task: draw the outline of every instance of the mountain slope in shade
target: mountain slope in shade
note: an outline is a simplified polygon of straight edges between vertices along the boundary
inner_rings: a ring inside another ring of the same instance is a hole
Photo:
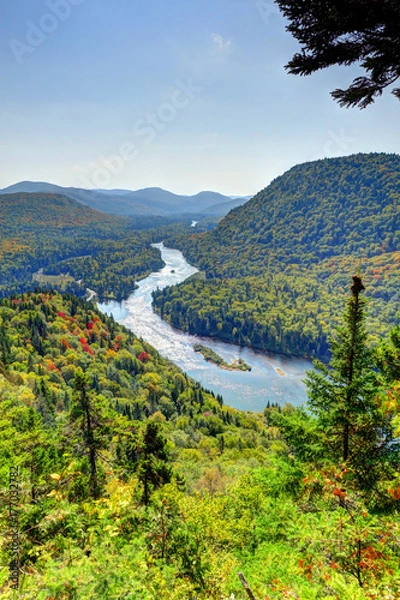
[[[221,203],[213,206],[208,209],[208,214],[211,216],[223,217],[227,215],[233,209],[243,205],[248,201],[248,198],[237,198]]]
[[[92,224],[96,225],[118,223],[118,218],[103,213],[83,205],[72,199],[62,195],[53,193],[22,193],[0,194],[0,225],[16,229],[48,227],[57,228],[79,228]]]
[[[62,194],[94,209],[111,214],[128,216],[139,215],[159,215],[164,216],[187,213],[192,214],[218,215],[223,216],[233,207],[245,202],[248,198],[236,198],[232,205],[232,198],[215,192],[205,191],[193,196],[178,195],[159,188],[147,188],[135,191],[125,190],[89,190],[80,188],[59,186],[45,182],[35,182],[25,181],[13,185],[0,191],[0,193],[18,193],[23,192],[28,193],[46,192]],[[213,209],[217,204],[219,207],[216,213]]]

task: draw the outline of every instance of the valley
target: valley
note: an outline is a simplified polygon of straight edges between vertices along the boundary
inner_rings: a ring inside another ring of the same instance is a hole
[[[207,389],[222,397],[225,404],[242,410],[263,411],[268,402],[282,405],[288,402],[297,406],[306,402],[306,391],[303,382],[306,370],[312,367],[311,362],[303,359],[286,357],[282,355],[257,352],[251,349],[224,342],[215,338],[207,338],[185,333],[172,327],[155,313],[152,306],[152,294],[169,286],[175,286],[195,274],[198,271],[187,262],[181,252],[167,248],[162,244],[153,245],[160,250],[164,268],[139,281],[137,288],[129,298],[121,303],[114,302],[100,303],[98,306],[101,311],[113,315],[116,320],[130,329],[137,335],[155,348],[165,357],[172,361],[191,377]],[[202,355],[194,351],[195,344],[205,345],[224,359],[228,365],[240,359],[251,367],[251,371],[233,370],[223,370],[211,362],[206,362]],[[280,372],[286,373],[286,377],[281,377]]]
[[[358,270],[363,274],[369,300],[368,321],[371,343],[376,345],[398,321],[400,265],[398,248],[400,159],[395,155],[359,155],[297,165],[252,199],[213,222],[210,215],[197,221],[191,216],[128,217],[96,211],[73,198],[50,192],[51,185],[33,184],[49,191],[32,193],[14,190],[32,187],[29,181],[9,188],[15,193],[0,196],[0,227],[4,252],[1,266],[0,295],[35,289],[35,271],[42,269],[41,284],[84,296],[87,289],[93,290],[100,301],[111,299],[120,302],[128,299],[140,280],[162,268],[165,263],[153,243],[164,239],[167,246],[180,249],[199,272],[196,276],[154,289],[153,305],[162,320],[190,335],[216,339],[236,346],[300,358],[329,360],[329,333],[339,322],[342,306],[352,274]],[[154,194],[176,208],[182,197],[151,188],[140,192],[147,198]],[[217,205],[221,198],[217,193],[201,193],[196,201],[203,197]],[[129,192],[125,190],[110,190],[119,197]],[[14,213],[23,217],[10,220]]]
[[[4,3],[1,20],[0,323],[0,600],[400,600],[400,39],[400,0],[210,0],[192,1],[23,0]]]
[[[11,466],[20,474],[20,585],[26,597],[61,600],[124,597],[147,600],[242,599],[244,589],[236,573],[245,571],[257,598],[280,600],[284,597],[372,600],[400,592],[393,575],[400,555],[398,517],[400,337],[398,323],[400,264],[398,247],[400,158],[392,155],[360,155],[296,166],[242,206],[236,207],[223,218],[213,215],[126,216],[98,211],[69,196],[49,191],[0,194],[0,407],[0,481],[6,491]],[[5,600],[13,600],[6,566],[0,570],[0,587]],[[0,548],[2,564],[7,564],[10,552],[6,541]],[[0,527],[7,530],[8,509],[0,510]],[[352,453],[342,458],[346,438]]]

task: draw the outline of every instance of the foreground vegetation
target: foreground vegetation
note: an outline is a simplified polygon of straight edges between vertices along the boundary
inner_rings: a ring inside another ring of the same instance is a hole
[[[0,304],[1,487],[5,498],[8,494],[10,467],[19,467],[20,597],[48,600],[111,598],[191,600],[232,598],[244,600],[247,596],[236,573],[242,570],[257,599],[281,599],[390,600],[400,595],[399,458],[394,439],[400,426],[400,337],[397,329],[373,357],[366,348],[363,308],[360,286],[354,288],[342,330],[335,336],[331,369],[310,375],[311,413],[287,405],[281,408],[268,406],[262,414],[243,413],[226,406],[125,329],[75,297],[45,292],[3,299]],[[17,597],[9,582],[10,539],[8,506],[3,504],[0,527],[6,541],[1,550],[0,588],[5,599]],[[377,445],[377,432],[384,432],[384,444]],[[342,452],[347,435],[347,456]]]

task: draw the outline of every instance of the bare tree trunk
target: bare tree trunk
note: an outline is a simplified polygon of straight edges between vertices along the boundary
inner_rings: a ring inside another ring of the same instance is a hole
[[[238,575],[239,578],[242,584],[242,585],[250,599],[251,600],[257,600],[250,587],[242,572],[239,572]]]

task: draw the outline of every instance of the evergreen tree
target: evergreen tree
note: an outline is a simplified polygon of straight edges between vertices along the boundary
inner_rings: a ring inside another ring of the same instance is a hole
[[[149,506],[151,492],[166,483],[169,483],[171,479],[171,469],[168,465],[168,457],[166,449],[166,440],[160,433],[158,423],[151,421],[147,423],[143,436],[142,456],[139,464],[138,473],[139,479],[143,486],[142,500],[145,506]]]
[[[0,360],[5,367],[11,362],[12,358],[11,347],[11,343],[10,339],[7,334],[7,333],[3,324],[0,324]]]
[[[290,73],[301,75],[309,75],[321,69],[336,65],[351,65],[357,63],[365,70],[365,75],[356,78],[347,90],[336,90],[331,94],[343,106],[358,106],[363,108],[374,102],[375,98],[380,96],[385,88],[390,87],[399,79],[399,36],[400,6],[397,0],[353,0],[347,3],[340,0],[313,0],[275,0],[289,22],[288,29],[301,45],[301,52],[296,53],[287,66]],[[400,89],[396,87],[391,92],[400,99]]]
[[[34,389],[36,397],[37,407],[38,413],[42,416],[45,427],[50,428],[55,428],[56,424],[55,409],[55,404],[53,400],[51,392],[44,378],[42,377],[36,380]]]
[[[373,368],[371,353],[367,346],[367,335],[365,327],[365,300],[361,295],[365,288],[360,277],[354,276],[350,299],[348,300],[343,325],[337,328],[336,336],[331,341],[332,358],[328,366],[317,360],[314,363],[316,370],[308,372],[306,382],[308,387],[309,405],[318,418],[322,441],[330,457],[336,461],[343,461],[351,470],[357,483],[363,488],[372,488],[383,471],[392,452],[393,432],[390,419],[380,408],[376,398],[379,391],[377,375]]]
[[[376,361],[385,378],[388,383],[392,383],[400,380],[400,327],[398,326],[393,328],[389,335],[389,339],[382,342],[381,343],[376,352]]]
[[[104,408],[101,404],[99,398],[89,391],[89,377],[80,369],[78,369],[75,376],[74,383],[74,401],[71,408],[70,417],[72,424],[78,426],[78,432],[77,444],[78,448],[83,445],[86,450],[89,464],[89,485],[90,495],[94,498],[99,498],[101,490],[98,469],[99,450],[106,445],[105,440],[108,429]]]
[[[43,426],[44,424],[40,415],[35,411],[33,407],[29,407],[26,422],[26,436],[23,442],[26,459],[24,466],[29,469],[29,481],[31,502],[35,503],[46,488],[46,484],[48,480],[48,475],[56,470],[59,466],[60,462],[54,441],[49,435]]]

